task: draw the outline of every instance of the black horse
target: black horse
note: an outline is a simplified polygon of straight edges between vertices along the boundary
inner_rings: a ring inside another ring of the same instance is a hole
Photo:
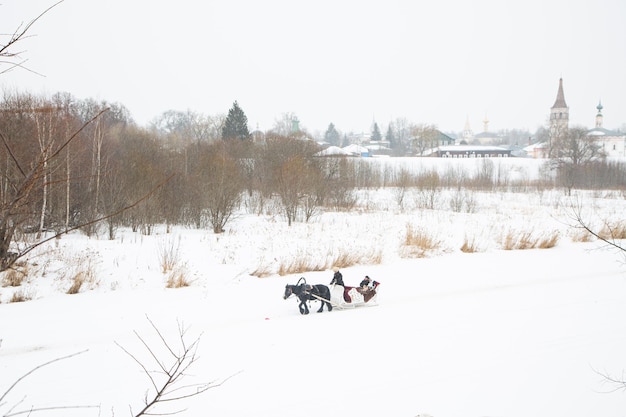
[[[318,313],[322,312],[325,304],[327,305],[327,310],[332,312],[332,306],[330,302],[330,290],[327,286],[319,284],[315,285],[308,285],[306,282],[300,283],[303,279],[301,278],[296,285],[287,284],[285,288],[284,299],[289,298],[293,293],[300,299],[299,308],[301,314],[309,314],[309,310],[307,305],[307,301],[321,301],[321,306],[317,311]]]

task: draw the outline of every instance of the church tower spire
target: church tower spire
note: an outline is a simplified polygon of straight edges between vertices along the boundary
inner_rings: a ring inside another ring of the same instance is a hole
[[[553,140],[562,134],[568,129],[569,119],[569,109],[567,106],[564,95],[563,83],[563,79],[559,78],[559,86],[556,99],[550,111],[550,140]]]
[[[600,101],[597,107],[596,108],[598,112],[597,111],[595,126],[597,128],[602,128],[603,121],[603,117],[602,112],[603,107]]]

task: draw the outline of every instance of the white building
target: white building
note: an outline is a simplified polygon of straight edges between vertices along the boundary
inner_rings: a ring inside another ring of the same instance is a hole
[[[597,110],[595,125],[595,128],[589,130],[588,135],[594,138],[604,152],[609,157],[626,157],[626,134],[616,132],[603,128],[603,118],[602,111],[603,107],[600,102],[596,108]]]

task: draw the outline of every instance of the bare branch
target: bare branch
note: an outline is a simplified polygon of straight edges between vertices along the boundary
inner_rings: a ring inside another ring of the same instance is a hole
[[[101,222],[112,217],[116,216],[137,206],[149,198],[160,188],[168,182],[174,177],[174,173],[158,184],[150,191],[145,195],[131,204],[124,207],[114,212],[104,216],[99,217],[93,220],[83,223],[77,225],[67,229],[35,243],[20,252],[17,256],[16,260],[24,256],[36,248],[47,242],[57,238],[72,231],[94,224]]]
[[[182,350],[178,353],[168,341],[160,330],[149,317],[147,319],[163,345],[172,357],[170,367],[158,358],[153,349],[139,333],[135,332],[139,340],[160,369],[157,373],[161,376],[157,382],[154,371],[150,371],[149,367],[126,349],[118,344],[141,368],[151,382],[154,391],[150,396],[146,395],[143,408],[136,414],[131,410],[131,414],[135,417],[153,415],[173,415],[181,413],[185,409],[155,413],[151,411],[160,403],[169,403],[189,398],[200,394],[211,388],[219,386],[231,377],[219,383],[212,382],[207,383],[176,386],[186,376],[186,372],[197,360],[196,352],[199,345],[200,336],[189,345],[185,339],[187,329],[179,323],[178,330],[179,342]]]
[[[16,62],[11,61],[11,59],[19,58],[23,51],[18,51],[14,52],[10,50],[19,42],[31,37],[31,36],[27,34],[34,24],[53,8],[63,2],[65,0],[61,0],[49,7],[40,14],[25,25],[20,24],[9,38],[6,44],[2,45],[0,43],[0,58],[6,58],[6,60],[0,60],[0,64],[8,64],[9,66],[7,69],[0,71],[0,74],[6,73],[16,68],[21,68],[34,73],[41,75],[25,67],[24,65],[27,60]]]
[[[26,410],[22,410],[13,412],[13,410],[23,403],[24,399],[22,399],[13,406],[7,413],[3,413],[3,417],[9,417],[28,414],[35,412],[64,409],[76,409],[99,408],[99,406],[92,406],[88,405],[84,406],[66,406],[48,407],[36,408],[32,407]],[[38,370],[59,361],[71,358],[84,353],[88,350],[77,352],[66,356],[57,358],[37,366],[16,380],[0,397],[0,406],[4,405],[3,401],[7,396],[19,383]]]
[[[599,240],[620,251],[626,252],[626,248],[617,243],[615,239],[611,238],[610,239],[605,237],[598,232],[593,229],[583,218],[581,204],[576,205],[578,206],[571,206],[571,218],[576,222],[577,226],[573,226],[584,230]],[[609,226],[607,222],[604,224],[611,230],[610,224]]]
[[[594,372],[602,377],[605,384],[613,385],[613,388],[605,392],[610,393],[618,391],[626,391],[626,377],[623,371],[621,377],[617,378],[606,372],[601,372],[597,370],[592,368]]]

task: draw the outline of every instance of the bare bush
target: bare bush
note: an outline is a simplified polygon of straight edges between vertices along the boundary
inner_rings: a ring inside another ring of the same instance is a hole
[[[145,395],[141,409],[136,413],[131,409],[131,414],[135,417],[151,415],[170,415],[180,413],[181,409],[175,410],[167,407],[171,404],[201,394],[212,388],[219,386],[223,383],[201,383],[186,385],[181,385],[181,381],[187,376],[187,372],[195,363],[198,359],[197,352],[199,346],[200,336],[190,343],[185,339],[188,329],[179,323],[178,328],[179,346],[173,345],[167,341],[161,332],[152,321],[148,319],[157,339],[161,342],[160,351],[169,358],[169,363],[162,359],[155,346],[149,342],[135,330],[135,334],[147,352],[147,356],[152,359],[152,363],[147,363],[116,342],[118,346],[136,362],[149,380],[151,388]]]
[[[433,170],[420,175],[417,179],[417,189],[416,204],[418,208],[424,208],[433,210],[437,208],[441,191],[441,180],[438,172]]]
[[[455,212],[461,212],[472,213],[476,212],[478,203],[475,194],[470,191],[460,189],[462,188],[457,188],[452,194],[449,202],[451,210]]]

